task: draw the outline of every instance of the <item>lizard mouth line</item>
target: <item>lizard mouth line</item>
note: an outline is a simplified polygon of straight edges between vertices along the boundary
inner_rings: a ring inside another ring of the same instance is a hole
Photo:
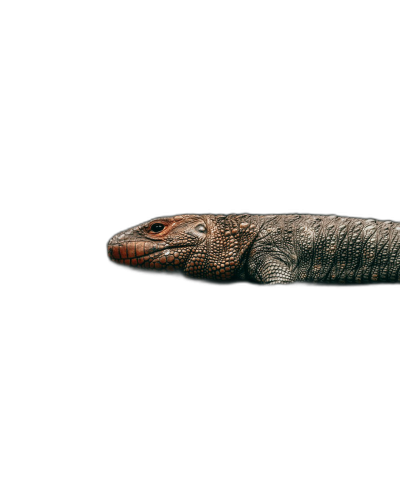
[[[144,261],[149,260],[145,257],[151,257],[153,258],[159,256],[164,256],[168,258],[171,254],[173,257],[173,250],[177,248],[182,248],[178,245],[164,249],[160,250],[160,249],[153,251],[155,252],[146,253],[142,255],[135,255],[129,254],[127,253],[126,257],[115,257],[113,254],[113,248],[117,247],[121,247],[121,245],[108,245],[108,257],[111,262],[123,262],[128,261],[135,260],[137,261],[141,259]]]
[[[154,269],[155,271],[175,273],[179,270],[179,266],[183,263],[182,258],[178,258],[177,254],[174,255],[173,251],[169,252],[169,248],[164,252],[163,250],[159,250],[137,257],[133,257],[128,255],[124,256],[119,256],[109,255],[109,261],[123,267],[127,267],[133,269],[145,270],[147,269],[151,270]]]

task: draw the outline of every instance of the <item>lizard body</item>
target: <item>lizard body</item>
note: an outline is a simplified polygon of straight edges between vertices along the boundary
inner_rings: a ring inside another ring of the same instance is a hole
[[[223,281],[235,279],[247,280],[260,283],[286,283],[301,281],[352,283],[379,282],[400,282],[400,222],[335,216],[290,214],[280,215],[233,214],[229,215],[200,214],[157,218],[116,234],[108,243],[109,257],[114,261],[137,267],[160,269],[180,269],[189,276]]]

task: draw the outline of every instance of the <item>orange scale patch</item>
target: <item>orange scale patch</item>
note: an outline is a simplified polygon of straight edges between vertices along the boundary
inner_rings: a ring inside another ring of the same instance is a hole
[[[123,244],[120,248],[120,250],[121,258],[126,259],[127,257],[127,253],[126,244]]]
[[[136,256],[139,257],[144,255],[145,254],[144,249],[144,243],[142,242],[138,242],[136,245]]]
[[[127,247],[127,253],[128,257],[136,257],[136,252],[135,243],[133,242],[128,242]]]

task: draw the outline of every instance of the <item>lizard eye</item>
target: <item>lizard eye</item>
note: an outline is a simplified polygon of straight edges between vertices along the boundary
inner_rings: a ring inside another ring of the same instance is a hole
[[[156,223],[151,226],[151,231],[157,233],[163,230],[165,226],[163,224],[159,223]]]

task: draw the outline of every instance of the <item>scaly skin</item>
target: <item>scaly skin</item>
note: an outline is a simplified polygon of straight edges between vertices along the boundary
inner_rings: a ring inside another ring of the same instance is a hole
[[[202,214],[157,218],[116,234],[108,243],[109,256],[114,261],[137,267],[161,269],[181,269],[186,274],[193,277],[220,280],[243,279],[260,283],[286,283],[301,281],[354,283],[377,282],[400,282],[400,223],[389,221],[332,216],[312,215],[262,215],[240,214],[224,215]]]

